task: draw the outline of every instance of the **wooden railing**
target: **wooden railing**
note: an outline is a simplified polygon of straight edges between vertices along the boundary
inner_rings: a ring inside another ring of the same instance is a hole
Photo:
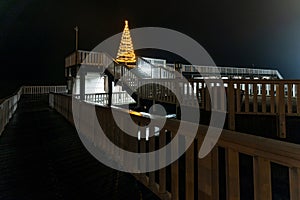
[[[134,99],[126,92],[116,92],[112,93],[112,105],[120,105],[124,104],[135,103]],[[96,103],[102,105],[108,105],[109,103],[109,93],[97,93],[93,94],[85,94],[85,101],[90,101],[88,102]],[[81,95],[74,95],[75,98],[79,99],[79,96]]]
[[[138,80],[138,83],[135,83],[135,87],[140,98],[148,99],[152,99],[155,101],[176,104],[179,100],[183,106],[184,105],[193,107],[197,101],[199,107],[208,111],[214,106],[214,110],[226,110],[229,116],[229,130],[235,130],[235,115],[240,114],[271,115],[278,116],[280,127],[279,137],[285,137],[286,133],[285,116],[300,116],[300,80],[254,80],[244,79],[224,80],[221,84],[219,80],[209,80],[206,82],[202,79],[192,79],[187,82],[183,82],[182,79],[154,79],[148,80],[146,79],[142,80]],[[175,95],[168,88],[172,88],[174,92],[178,89],[182,99],[178,100]],[[227,98],[218,92],[222,83],[224,87]],[[209,94],[207,87],[208,83],[212,88],[212,94]],[[213,95],[214,102],[211,102],[210,95]]]
[[[131,69],[134,68],[140,72],[135,74],[140,78],[174,78],[174,69],[167,67],[157,66],[147,61],[142,58],[138,58],[144,61],[144,66],[140,66],[136,65],[132,66],[125,66],[127,65],[117,63],[112,57],[107,54],[102,52],[98,52],[86,51],[79,50],[71,54],[65,58],[65,67],[70,67],[78,65],[85,65],[101,67],[107,67],[116,80],[120,78]],[[139,76],[139,74],[142,75],[144,76]]]
[[[18,101],[20,100],[21,95],[25,94],[26,95],[48,94],[51,92],[59,93],[63,93],[66,92],[66,86],[22,86],[13,96],[6,98],[0,102],[0,136],[3,131],[5,127],[16,110],[18,105]]]
[[[113,61],[113,59],[105,53],[101,52],[95,52],[79,50],[78,51],[73,53],[67,57],[65,59],[65,67],[76,66],[74,65],[80,64],[84,64],[96,66],[106,66]],[[76,60],[77,57],[77,62]]]
[[[162,66],[158,64],[154,64],[150,62],[142,57],[138,57],[137,66],[140,70],[145,72],[148,76],[148,78],[155,79],[173,79],[175,76],[175,69],[168,66]]]
[[[6,125],[7,124],[14,113],[16,111],[18,102],[22,93],[22,88],[20,88],[14,95],[5,99],[1,102],[0,103],[0,136],[3,131]]]
[[[253,195],[255,200],[271,200],[274,192],[279,200],[282,195],[287,195],[292,200],[300,200],[300,145],[260,137],[236,132],[228,130],[223,130],[220,139],[209,155],[202,159],[199,159],[195,150],[199,150],[208,127],[203,125],[199,125],[198,132],[191,145],[185,153],[184,159],[177,160],[169,166],[154,172],[150,172],[146,174],[134,174],[134,176],[162,199],[179,199],[179,198],[192,200],[196,198],[201,199],[232,199],[237,200],[241,199],[241,185],[245,182],[253,185],[254,190],[247,191],[247,195]],[[90,104],[78,101],[74,99],[74,103],[78,104],[80,108],[74,117],[72,111],[72,101],[71,97],[60,94],[50,94],[51,98],[50,104],[54,108],[73,124],[73,117],[80,122],[79,131],[86,136],[95,147],[100,151],[104,151],[110,158],[122,164],[126,164],[126,158],[122,157],[117,147],[108,146],[101,137],[95,124],[100,122],[96,119],[91,120],[88,116],[84,116],[83,110],[96,110],[98,119],[101,119],[100,124],[107,137],[119,147],[134,152],[149,152],[164,147],[177,133],[179,124],[191,125],[189,122],[179,121],[175,119],[167,119],[166,123],[160,131],[159,135],[151,137],[147,140],[129,136],[120,129],[114,121],[110,108],[98,106],[95,108]],[[280,191],[281,183],[272,183],[273,170],[270,164],[275,163],[284,167],[288,170],[288,175],[287,179],[289,190],[288,194],[282,194]],[[145,135],[145,128],[149,128],[150,134],[154,131],[153,127],[148,127],[149,118],[133,115],[130,117],[143,128],[140,133]],[[251,167],[247,166],[241,167],[241,154],[249,156],[251,163]],[[122,110],[115,110],[123,121],[120,124],[126,124],[128,119]],[[244,177],[245,180],[241,181],[241,171],[245,167],[251,171],[251,175]],[[225,151],[225,156],[219,153],[221,149]],[[225,172],[225,177],[221,177],[221,172]],[[189,133],[181,137],[188,138]],[[166,159],[172,155],[167,154]],[[149,164],[150,160],[145,163],[140,164]],[[151,161],[156,162],[157,158]],[[224,160],[223,165],[220,161]]]
[[[183,72],[199,72],[203,74],[207,74],[211,75],[216,74],[221,74],[222,76],[226,76],[247,77],[258,77],[256,78],[263,77],[274,78],[279,79],[283,79],[282,75],[277,71],[279,70],[267,69],[259,69],[247,68],[235,67],[231,67],[217,66],[219,67],[213,66],[206,66],[188,65],[182,64],[181,67],[180,71]]]
[[[67,87],[65,86],[23,86],[22,89],[22,94],[49,94],[50,92],[59,93],[66,93],[67,91]]]

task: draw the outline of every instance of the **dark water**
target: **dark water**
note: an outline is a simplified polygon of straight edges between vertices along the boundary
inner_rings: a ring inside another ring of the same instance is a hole
[[[18,81],[14,81],[0,80],[0,99],[7,97],[11,95],[18,90],[18,89],[21,85]]]
[[[63,79],[61,80],[21,80],[2,80],[4,79],[0,80],[0,99],[13,95],[21,86],[25,85],[29,86],[40,85],[46,85],[44,86],[51,85],[66,85],[66,83]]]

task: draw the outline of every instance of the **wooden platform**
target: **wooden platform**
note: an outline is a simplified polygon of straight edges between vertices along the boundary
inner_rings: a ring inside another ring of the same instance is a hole
[[[155,195],[146,188],[137,182],[131,175],[116,171],[103,165],[92,157],[86,150],[81,143],[76,131],[64,118],[55,111],[49,108],[46,97],[41,98],[23,97],[15,114],[7,126],[0,138],[0,199],[52,199],[128,199],[158,199]]]

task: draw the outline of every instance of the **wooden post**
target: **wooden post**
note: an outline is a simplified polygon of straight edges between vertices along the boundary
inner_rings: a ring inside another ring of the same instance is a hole
[[[236,103],[237,107],[236,105],[237,112],[238,114],[241,110],[241,103],[242,101],[241,96],[240,83],[237,83],[236,96]]]
[[[113,82],[113,78],[110,76],[108,76],[108,106],[111,106],[112,104],[112,96],[113,84],[112,86]]]
[[[192,143],[188,149],[187,150],[185,154],[185,161],[186,165],[185,170],[185,188],[186,186],[185,195],[185,199],[193,200],[194,198],[194,161],[195,163],[194,156],[194,142],[192,142]]]
[[[258,94],[257,85],[256,83],[253,83],[253,112],[256,113],[258,112],[258,107],[257,98]]]
[[[297,114],[300,114],[300,84],[297,84],[297,95],[296,93],[297,101]]]
[[[247,83],[245,83],[245,113],[248,113],[249,111],[249,84]]]
[[[235,98],[233,82],[231,81],[229,81],[228,86],[227,96],[228,102],[228,126],[229,130],[235,130]]]
[[[198,159],[198,199],[205,200],[218,200],[219,198],[219,183],[218,156],[218,148],[216,147],[205,157],[206,158]],[[201,146],[202,142],[202,141],[198,140],[198,146]]]
[[[264,82],[262,85],[262,104],[261,102],[262,108],[262,112],[265,113],[266,113],[266,85]]]
[[[299,191],[300,185],[300,169],[298,168],[290,168],[289,171],[289,175],[290,179],[289,177],[290,185],[290,200],[300,200],[300,189]]]
[[[271,174],[270,161],[260,157],[254,157],[253,161],[254,181],[254,196],[255,200],[271,200],[272,198],[271,185]]]
[[[172,200],[179,200],[179,161],[177,160],[171,164],[171,188]],[[173,144],[176,145],[177,145],[177,149],[175,149],[175,151],[178,150],[178,139],[177,141],[173,141]],[[176,133],[173,133],[172,131],[172,140],[175,137]],[[172,151],[170,152],[175,154],[172,156],[177,156],[178,152],[172,152]]]
[[[166,169],[165,167],[159,170],[159,190],[160,196],[165,196],[167,195],[166,186]],[[160,132],[159,137],[159,147],[160,149],[164,147],[166,144],[166,134],[164,129],[163,128]],[[163,162],[164,163],[160,163],[161,165],[165,165],[166,161],[166,152],[160,151],[159,158],[159,160]]]
[[[211,107],[211,100],[210,96],[211,94],[209,92],[208,87],[210,87],[209,84],[211,83],[207,83],[205,88],[202,89],[205,89],[205,109],[206,111],[210,111]]]
[[[270,84],[270,111],[271,113],[275,113],[275,95],[274,88],[274,84]]]
[[[83,100],[81,101],[85,100],[85,76],[86,74],[83,69],[82,71],[81,69],[80,74],[80,100]]]
[[[232,200],[239,200],[240,198],[240,193],[239,174],[239,153],[231,149],[227,149],[226,154],[226,179],[227,183],[226,185],[227,195],[227,199]]]
[[[281,138],[286,138],[286,126],[285,111],[285,107],[284,90],[284,83],[280,82],[278,86],[277,84],[276,95],[276,100],[278,119],[278,136]]]
[[[292,105],[293,107],[292,102],[292,94],[293,96],[292,92],[293,88],[293,84],[289,83],[288,86],[288,94],[287,99],[288,99],[287,103],[288,107],[288,113],[291,114],[292,112]]]
[[[149,152],[154,152],[155,150],[155,138],[154,131],[155,131],[153,126],[150,126],[149,129]],[[149,188],[150,188],[156,192],[157,192],[157,190],[155,182],[155,172],[153,171],[151,172],[149,172]],[[150,167],[155,167],[155,163],[156,161],[155,157],[153,157],[149,156],[148,165]]]

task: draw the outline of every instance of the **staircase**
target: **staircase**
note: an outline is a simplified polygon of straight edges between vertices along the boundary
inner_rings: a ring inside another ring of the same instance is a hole
[[[115,85],[123,86],[122,87],[122,89],[132,96],[136,102],[139,95],[139,91],[143,90],[144,85],[143,87],[138,90],[139,86],[139,83],[143,81],[144,80],[159,79],[174,78],[174,71],[164,67],[156,65],[153,64],[143,58],[139,57],[138,59],[140,59],[147,63],[148,67],[150,66],[151,70],[145,70],[144,71],[143,66],[135,65],[135,66],[117,63],[114,59],[113,61],[105,71],[105,74],[111,78],[111,80],[113,80]],[[156,72],[156,74],[153,73],[154,69]],[[163,72],[164,76],[161,76]],[[157,71],[160,72],[158,75]],[[147,91],[150,92],[152,91]]]

